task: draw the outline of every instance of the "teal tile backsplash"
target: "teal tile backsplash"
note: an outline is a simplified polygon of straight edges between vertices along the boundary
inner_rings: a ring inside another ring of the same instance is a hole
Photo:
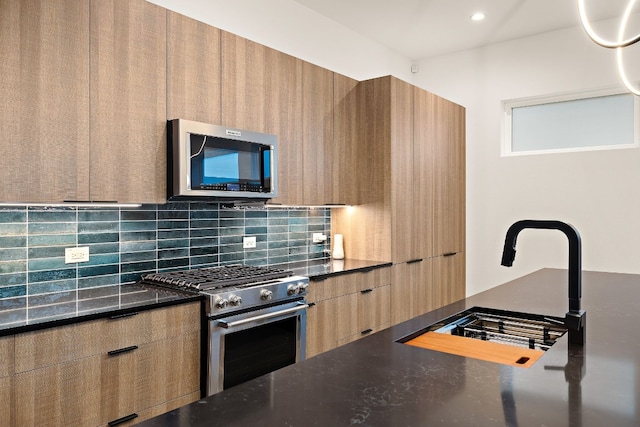
[[[229,208],[213,203],[178,202],[161,205],[145,205],[139,208],[107,208],[91,209],[75,207],[0,207],[0,305],[10,305],[12,299],[25,299],[42,300],[43,304],[62,303],[78,290],[137,281],[144,273],[215,266],[236,263],[259,265],[270,265],[328,257],[329,244],[315,244],[311,242],[311,233],[318,231],[330,236],[330,210],[322,208],[240,209]],[[65,247],[89,246],[90,261],[76,264],[65,264]],[[256,249],[243,249],[242,241],[244,236],[256,236],[257,244]]]

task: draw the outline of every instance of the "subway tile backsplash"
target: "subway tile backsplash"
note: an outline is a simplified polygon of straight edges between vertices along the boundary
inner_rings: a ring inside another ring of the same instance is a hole
[[[215,266],[238,263],[257,265],[270,265],[328,257],[329,243],[319,244],[311,242],[311,233],[320,232],[330,236],[330,209],[320,208],[234,209],[211,203],[178,202],[161,205],[145,205],[139,208],[107,208],[93,209],[70,207],[0,207],[0,297],[3,305],[11,304],[11,298],[42,298],[48,301],[63,299],[78,290],[137,281],[144,273]],[[65,248],[88,245],[90,254],[90,261],[76,264],[65,264]],[[243,249],[244,236],[256,236],[256,249]]]

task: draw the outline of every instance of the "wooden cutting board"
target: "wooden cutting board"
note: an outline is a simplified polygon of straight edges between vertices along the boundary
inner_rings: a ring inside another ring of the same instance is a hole
[[[524,348],[488,341],[434,332],[428,332],[404,343],[406,344],[422,348],[468,357],[512,366],[529,368],[546,352],[539,350]]]

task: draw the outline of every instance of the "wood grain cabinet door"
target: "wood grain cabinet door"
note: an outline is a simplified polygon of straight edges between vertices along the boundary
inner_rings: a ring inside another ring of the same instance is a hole
[[[87,200],[89,196],[89,3],[75,0],[40,1],[0,0],[0,114],[0,198],[1,202],[61,202],[67,200]]]
[[[109,201],[143,203],[165,203],[166,196],[166,10],[143,0],[91,0],[90,41],[90,142],[90,198],[95,201]]]
[[[335,153],[333,139],[333,83],[334,73],[328,70],[303,61],[302,110],[303,114],[302,128],[303,132],[303,187],[305,191],[303,197],[303,203],[307,205],[333,203],[333,198],[331,180],[333,176],[333,169],[332,160]]]
[[[0,337],[0,419],[7,423],[11,427],[13,424],[13,407],[14,403],[13,396],[14,353],[14,336],[7,336],[5,337]]]
[[[222,89],[221,100],[221,125],[230,127],[258,132],[266,132],[265,115],[265,59],[266,47],[257,43],[221,30],[222,43],[221,48],[221,70],[222,76],[221,85]]]
[[[199,21],[171,11],[167,11],[167,120],[182,119],[197,121],[216,125],[221,123],[221,89],[220,30]]]
[[[265,109],[266,121],[265,126],[266,132],[277,136],[278,146],[278,196],[270,202],[294,205],[303,203],[304,188],[301,184],[303,180],[303,149],[302,126],[302,61],[289,55],[267,48],[265,54]]]

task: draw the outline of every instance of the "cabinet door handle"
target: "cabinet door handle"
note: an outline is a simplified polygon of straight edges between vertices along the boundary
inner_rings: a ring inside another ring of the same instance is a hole
[[[443,257],[447,257],[456,255],[458,253],[456,252],[449,252],[444,254],[443,253]]]
[[[127,313],[110,316],[109,319],[113,320],[122,318],[134,316],[138,314],[138,312],[129,312],[131,313]]]
[[[365,335],[371,333],[373,330],[369,328],[370,329],[368,329],[361,331],[361,335]]]
[[[362,290],[361,293],[362,294],[366,294],[374,291],[372,290],[374,289],[364,289],[366,290]]]
[[[108,354],[109,356],[113,356],[132,351],[138,349],[138,346],[134,345],[134,346],[127,347],[115,350],[109,351]]]
[[[108,422],[108,425],[111,427],[121,424],[134,419],[138,417],[138,413],[133,413],[124,417]]]
[[[311,302],[307,304],[308,306],[308,308],[314,307],[316,304],[315,302]]]
[[[406,264],[409,264],[421,262],[424,260],[421,258],[417,258],[419,259],[415,259],[407,261]]]

